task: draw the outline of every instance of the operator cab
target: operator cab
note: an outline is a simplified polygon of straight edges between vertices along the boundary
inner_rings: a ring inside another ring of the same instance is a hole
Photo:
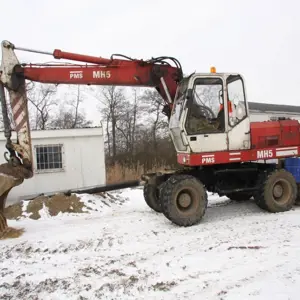
[[[208,152],[249,149],[250,145],[250,126],[244,81],[241,75],[235,74],[216,73],[215,68],[211,68],[211,73],[203,74],[195,74],[183,79],[178,88],[170,121],[170,130],[173,141],[178,152]]]

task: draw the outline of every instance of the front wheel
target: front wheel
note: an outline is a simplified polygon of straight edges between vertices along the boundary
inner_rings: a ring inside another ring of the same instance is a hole
[[[194,177],[190,175],[173,175],[166,181],[161,191],[161,196],[160,200],[163,214],[172,222],[177,225],[186,227],[194,225],[200,222],[204,215],[206,211],[208,199],[206,190],[203,184],[199,180]]]

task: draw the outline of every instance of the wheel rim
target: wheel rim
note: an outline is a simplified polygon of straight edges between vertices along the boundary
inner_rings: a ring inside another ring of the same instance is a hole
[[[188,214],[194,212],[195,209],[197,209],[199,200],[198,202],[197,200],[198,196],[195,190],[191,188],[187,189],[184,189],[178,192],[176,198],[176,206],[178,210],[181,213]]]
[[[182,193],[178,196],[178,205],[182,208],[187,208],[191,205],[192,201],[192,199],[189,193],[184,192]]]
[[[283,179],[279,179],[281,180],[278,180],[274,183],[272,191],[273,197],[273,198],[276,202],[280,204],[284,204],[288,202],[292,194],[292,189],[288,181]]]

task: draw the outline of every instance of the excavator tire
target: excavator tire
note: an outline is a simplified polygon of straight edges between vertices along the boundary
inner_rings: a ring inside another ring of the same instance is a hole
[[[257,192],[254,197],[256,204],[262,209],[273,213],[289,211],[295,203],[297,195],[297,185],[295,179],[291,173],[283,169],[277,169],[273,171],[265,174],[262,174],[259,180],[259,187]]]
[[[161,205],[159,199],[159,190],[157,186],[152,184],[146,183],[144,186],[144,198],[146,203],[150,208],[159,213],[163,212],[162,211]]]
[[[172,222],[177,225],[186,227],[194,225],[200,222],[206,211],[207,207],[208,200],[207,196],[207,192],[203,184],[196,178],[190,175],[174,175],[169,178],[162,187],[160,200],[163,214]]]
[[[295,205],[298,206],[300,206],[300,184],[298,184],[297,187],[297,196],[295,201]]]

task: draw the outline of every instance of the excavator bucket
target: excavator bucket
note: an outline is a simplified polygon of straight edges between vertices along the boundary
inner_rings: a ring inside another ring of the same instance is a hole
[[[8,227],[4,211],[7,197],[11,189],[16,186],[21,184],[23,181],[22,179],[12,176],[8,175],[12,169],[11,165],[7,164],[4,164],[0,165],[0,238],[5,233],[8,228]]]

